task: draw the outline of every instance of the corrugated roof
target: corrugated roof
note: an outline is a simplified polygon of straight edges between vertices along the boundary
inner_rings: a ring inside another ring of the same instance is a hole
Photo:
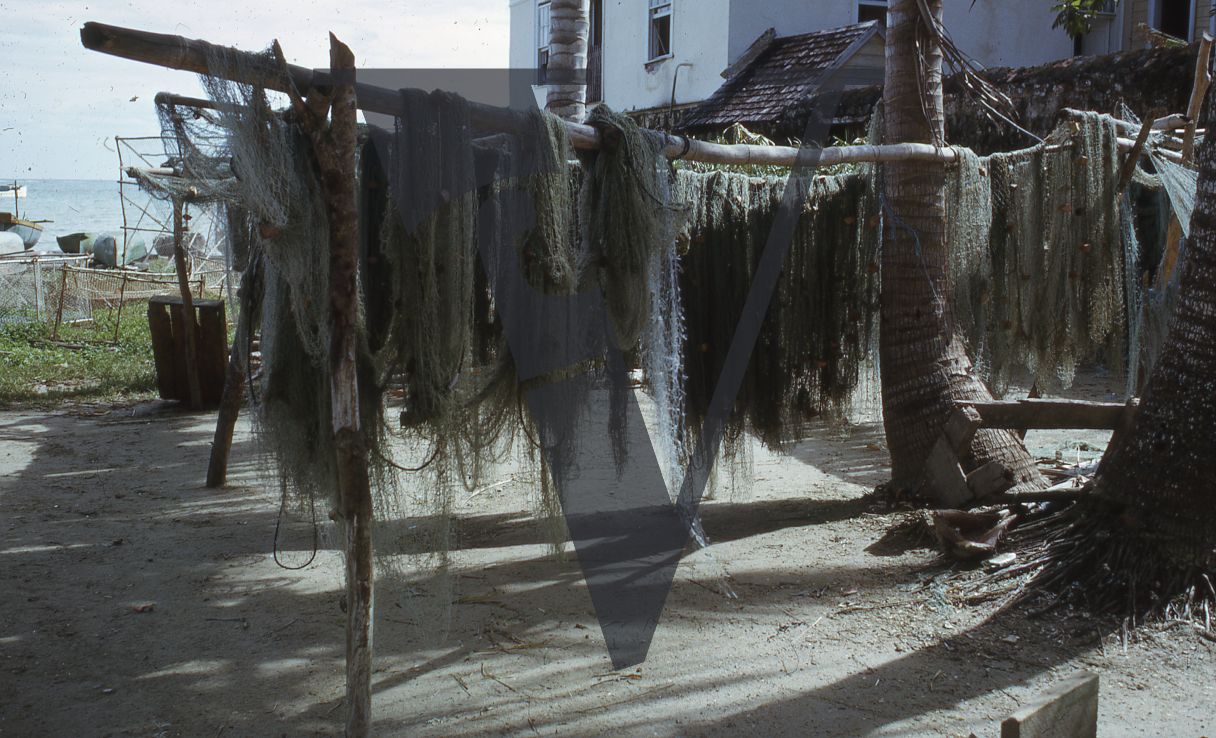
[[[879,30],[878,23],[870,22],[776,39],[754,60],[721,86],[712,96],[691,112],[682,123],[682,127],[724,127],[736,123],[747,124],[774,120],[788,107],[811,93],[822,74],[843,61],[842,57],[853,52]]]

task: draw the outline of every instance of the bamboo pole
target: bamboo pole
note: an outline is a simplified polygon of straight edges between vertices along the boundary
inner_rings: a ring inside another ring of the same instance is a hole
[[[173,202],[173,231],[175,268],[182,302],[182,323],[184,335],[186,370],[190,405],[192,409],[200,409],[203,405],[200,381],[198,371],[195,314],[189,284],[189,278],[183,234],[182,202],[175,198]]]
[[[294,86],[287,89],[296,118],[309,137],[320,171],[329,224],[330,272],[330,343],[329,347],[331,417],[337,460],[339,509],[345,530],[346,590],[347,597],[346,674],[347,736],[364,737],[371,733],[371,687],[373,595],[372,510],[367,448],[359,415],[359,391],[356,360],[358,307],[358,227],[356,177],[357,119],[355,61],[352,51],[331,33],[330,67],[338,73],[326,90],[308,89],[307,101]],[[274,50],[279,63],[286,68],[281,48],[275,43]]]

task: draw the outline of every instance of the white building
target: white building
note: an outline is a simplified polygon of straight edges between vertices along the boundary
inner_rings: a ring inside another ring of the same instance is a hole
[[[755,47],[769,29],[782,38],[842,27],[870,20],[885,20],[886,0],[589,0],[591,20],[591,58],[589,62],[589,101],[604,101],[617,110],[636,111],[685,106],[708,99],[724,84],[724,73]],[[945,24],[958,46],[984,66],[1030,66],[1070,56],[1078,51],[1078,44],[1061,29],[1054,29],[1053,0],[945,0]],[[1079,48],[1086,53],[1108,53],[1143,44],[1136,24],[1145,23],[1191,40],[1208,27],[1209,0],[1124,0],[1098,22]],[[543,66],[547,58],[549,0],[511,0],[511,67],[518,69]],[[881,70],[881,55],[866,61]]]

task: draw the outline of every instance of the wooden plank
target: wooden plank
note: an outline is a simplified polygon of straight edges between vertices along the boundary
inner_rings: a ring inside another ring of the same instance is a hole
[[[937,506],[950,508],[961,507],[973,498],[973,493],[967,483],[967,479],[948,439],[944,435],[938,439],[927,459],[924,471],[926,492]]]
[[[1099,675],[1088,672],[1080,672],[1056,685],[1041,699],[1024,707],[1003,722],[1001,726],[1001,738],[1097,738]]]
[[[195,301],[199,329],[196,359],[198,363],[198,374],[203,408],[214,408],[219,406],[222,396],[226,373],[227,339],[227,328],[224,304],[220,301]]]
[[[174,347],[172,322],[169,306],[153,297],[149,301],[147,309],[159,395],[162,399],[171,400],[181,399],[177,392],[177,387],[174,375]]]
[[[180,300],[174,296],[174,301],[167,302],[172,326],[173,355],[172,375],[175,388],[174,392],[176,399],[188,405],[190,401],[189,384],[187,373],[187,355],[186,351],[184,319]]]
[[[970,448],[975,435],[982,423],[982,418],[974,407],[968,405],[959,408],[953,412],[944,427],[944,431],[959,458],[964,458],[970,455]]]
[[[1120,426],[1126,406],[1122,403],[1104,403],[1075,400],[1043,399],[1025,399],[1016,401],[999,401],[967,403],[980,414],[983,427],[1011,429],[1093,429],[1113,430]]]

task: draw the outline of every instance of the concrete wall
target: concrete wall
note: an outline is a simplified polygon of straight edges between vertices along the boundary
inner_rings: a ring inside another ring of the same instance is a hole
[[[614,108],[623,111],[670,105],[674,78],[676,105],[698,102],[712,95],[723,82],[721,72],[729,65],[727,23],[729,0],[674,0],[672,20],[672,57],[649,64],[649,28],[648,3],[644,0],[604,0],[604,100]]]
[[[1051,9],[1054,0],[1020,0],[1013,2],[994,0],[979,0],[972,6],[971,0],[945,0],[945,23],[952,37],[961,49],[986,67],[1013,66],[1032,66],[1071,56],[1074,49],[1073,40],[1061,29],[1051,29],[1056,15]]]

